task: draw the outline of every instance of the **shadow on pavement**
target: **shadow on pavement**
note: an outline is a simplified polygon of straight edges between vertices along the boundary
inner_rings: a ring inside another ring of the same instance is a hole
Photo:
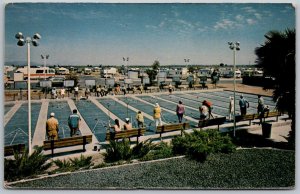
[[[243,129],[241,130],[237,130],[236,133],[235,137],[233,137],[233,131],[228,132],[228,134],[232,137],[233,141],[233,143],[237,145],[238,146],[249,148],[254,147],[270,147],[280,149],[285,149],[290,150],[292,149],[289,144],[288,142],[276,142],[271,139],[263,137],[261,134],[253,134],[248,132],[247,129]]]

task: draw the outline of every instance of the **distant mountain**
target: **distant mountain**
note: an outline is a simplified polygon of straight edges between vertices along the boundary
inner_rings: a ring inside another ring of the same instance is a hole
[[[19,66],[27,66],[27,61],[6,61],[5,64],[7,66],[12,66],[10,65]],[[31,66],[40,66],[44,64],[33,62],[35,61],[31,61]]]

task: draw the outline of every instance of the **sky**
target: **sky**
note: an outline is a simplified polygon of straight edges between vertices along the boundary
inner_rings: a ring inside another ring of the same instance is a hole
[[[239,41],[241,50],[236,53],[236,64],[254,64],[256,59],[255,48],[261,46],[265,40],[264,35],[271,30],[283,31],[288,28],[295,29],[295,10],[292,4],[286,3],[179,3],[158,4],[154,3],[143,4],[105,3],[15,3],[5,5],[5,62],[16,61],[26,61],[27,54],[26,47],[17,46],[16,32],[21,32],[26,36],[32,36],[37,32],[42,36],[39,47],[31,47],[31,61],[42,65],[44,63],[40,55],[50,55],[47,64],[58,65],[126,65],[122,57],[129,57],[128,65],[151,65],[157,59],[161,65],[185,65],[184,59],[191,59],[187,64],[233,64],[233,51],[228,48],[228,41]]]

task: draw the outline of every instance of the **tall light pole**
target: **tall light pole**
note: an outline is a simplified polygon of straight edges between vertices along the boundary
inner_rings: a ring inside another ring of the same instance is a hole
[[[190,59],[184,59],[184,61],[186,64],[186,69],[188,66],[188,62],[189,64]]]
[[[123,57],[123,60],[125,63],[126,70],[125,75],[127,73],[128,76],[128,65],[129,57]]]
[[[229,47],[232,51],[233,49],[233,59],[234,71],[233,69],[234,73],[234,98],[233,96],[234,100],[234,115],[233,119],[234,123],[234,134],[233,134],[235,138],[236,125],[236,121],[235,117],[236,113],[236,107],[235,103],[236,105],[235,99],[236,101],[236,51],[239,51],[240,49],[240,43],[238,42],[228,42]]]
[[[23,45],[27,44],[27,70],[28,96],[28,142],[29,154],[30,156],[32,152],[31,143],[31,87],[30,82],[31,78],[30,73],[30,44],[34,45],[32,46],[37,46],[39,45],[38,40],[41,39],[41,36],[37,33],[32,36],[34,37],[26,37],[26,39],[24,39],[23,33],[19,32],[15,35],[16,40],[17,38],[18,40],[17,45],[20,46],[25,46]]]
[[[49,57],[49,55],[41,55],[41,57],[44,61],[44,80],[46,80],[46,61]]]

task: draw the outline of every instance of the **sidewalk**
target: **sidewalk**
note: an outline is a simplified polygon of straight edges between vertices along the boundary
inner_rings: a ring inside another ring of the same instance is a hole
[[[271,138],[269,139],[275,142],[288,142],[287,140],[289,133],[291,130],[291,121],[289,120],[278,123],[272,123],[271,134]],[[262,126],[260,125],[255,125],[255,127],[251,127],[248,131],[249,133],[254,134],[258,134],[262,135]]]

